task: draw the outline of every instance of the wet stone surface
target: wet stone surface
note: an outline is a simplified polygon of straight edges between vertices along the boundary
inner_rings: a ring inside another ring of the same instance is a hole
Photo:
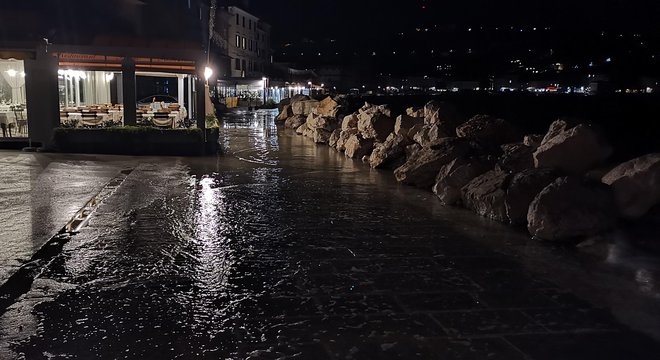
[[[8,151],[0,151],[0,237],[0,283],[4,283],[19,267],[31,258],[34,253],[70,220],[72,216],[112,178],[123,168],[121,161],[110,161],[101,163],[94,161],[94,157],[82,157],[70,156],[64,159],[60,156]]]
[[[457,225],[466,214],[451,210],[439,216],[418,203],[426,195],[416,189],[398,186],[388,174],[375,171],[273,126],[273,113],[239,113],[225,121],[222,138],[226,153],[217,159],[123,159],[135,168],[120,188],[102,204],[89,223],[42,272],[29,291],[0,317],[0,358],[53,359],[286,359],[655,359],[660,352],[658,344],[618,323],[608,311],[596,308],[530,269],[518,258],[482,244]],[[471,230],[485,235],[493,232],[487,225]]]

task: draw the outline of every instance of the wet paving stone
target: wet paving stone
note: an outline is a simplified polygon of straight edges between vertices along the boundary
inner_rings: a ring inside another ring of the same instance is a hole
[[[274,318],[287,317],[295,317],[312,316],[316,314],[318,310],[317,305],[313,298],[309,297],[284,297],[258,296],[247,296],[243,299],[236,301],[232,309],[234,311],[246,314],[251,314],[249,316]]]
[[[557,288],[551,288],[547,289],[542,289],[538,291],[547,296],[553,300],[558,306],[579,309],[588,309],[592,307],[592,305],[573,294],[564,290]]]
[[[310,275],[309,289],[310,293],[321,295],[345,294],[356,293],[370,293],[375,291],[374,285],[373,281],[358,274],[340,274],[314,275]]]
[[[491,256],[483,256],[461,257],[453,257],[449,260],[444,260],[451,264],[455,268],[464,270],[469,272],[478,268],[493,270],[501,270],[518,271],[522,270],[522,266],[519,261],[502,255],[495,255]]]
[[[479,289],[478,285],[473,282],[469,277],[452,269],[438,272],[410,273],[386,273],[376,275],[374,281],[374,287],[379,290],[385,290],[405,293],[408,292],[422,292],[424,293],[436,291],[456,292],[459,291],[473,291]]]
[[[517,291],[509,289],[504,290],[495,286],[496,287],[486,287],[490,289],[479,293],[479,297],[488,307],[497,308],[534,308],[559,307],[558,303],[548,296],[539,290],[535,289],[528,289],[524,288]]]
[[[330,360],[332,359],[322,344],[310,344],[278,344],[274,345],[270,344],[252,344],[240,347],[237,354],[240,358],[250,360],[304,359],[309,359]]]
[[[628,332],[626,333],[588,333],[584,334],[576,333],[566,334],[528,335],[505,337],[509,342],[536,360],[555,360],[559,358],[563,360],[595,359],[610,360],[626,359],[643,360],[657,359],[660,349],[657,343],[650,341],[647,337]]]
[[[442,312],[433,314],[433,316],[443,327],[450,335],[458,337],[485,336],[495,336],[505,334],[538,333],[542,333],[547,332],[543,327],[532,320],[522,312],[517,310],[474,310],[472,311]]]
[[[432,312],[452,310],[467,310],[484,308],[485,304],[479,300],[479,296],[475,293],[461,292],[444,292],[440,293],[416,293],[400,294],[397,296],[403,306],[410,311],[415,312]]]
[[[531,275],[525,271],[506,269],[492,269],[488,267],[474,267],[469,269],[462,269],[480,288],[486,291],[519,292],[529,290],[552,289],[556,288],[555,285],[541,278]]]
[[[468,359],[472,360],[485,359],[511,360],[527,359],[521,352],[501,339],[477,339],[469,340],[438,338],[425,338],[401,336],[395,336],[355,341],[339,341],[329,344],[330,353],[337,359],[388,359]]]
[[[550,331],[562,332],[573,331],[618,331],[625,330],[622,326],[618,324],[611,314],[605,311],[596,309],[562,308],[558,309],[534,309],[524,310],[524,313],[533,319],[534,321]]]
[[[0,359],[29,359],[413,359],[472,360],[657,359],[657,344],[619,324],[608,311],[598,309],[548,280],[519,258],[501,250],[514,241],[507,237],[497,246],[485,246],[476,238],[498,238],[502,228],[479,219],[467,224],[467,213],[451,209],[429,211],[429,193],[396,184],[391,175],[377,172],[297,136],[276,129],[271,112],[238,114],[222,131],[227,154],[219,158],[127,160],[139,163],[123,185],[101,205],[89,224],[65,246],[63,252],[44,267],[30,290],[0,317]]]
[[[403,258],[395,258],[349,259],[333,262],[335,268],[340,272],[365,273],[365,274],[382,273],[409,273],[432,272],[442,269],[434,258],[424,257],[405,257]]]
[[[386,313],[398,313],[403,312],[400,306],[393,297],[385,295],[347,295],[343,296],[318,297],[319,306],[318,309],[321,314],[331,315],[340,314],[363,314]]]

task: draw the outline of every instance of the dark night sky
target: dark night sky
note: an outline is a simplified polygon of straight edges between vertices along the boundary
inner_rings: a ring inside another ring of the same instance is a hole
[[[596,28],[610,30],[658,31],[654,23],[660,18],[660,1],[654,0],[559,0],[547,1],[521,0],[505,1],[483,0],[405,0],[401,1],[355,0],[328,0],[324,1],[310,0],[251,0],[252,10],[274,26],[274,41],[278,43],[304,38],[346,38],[355,34],[364,37],[386,36],[429,23],[460,26],[499,25],[555,26],[569,29]]]

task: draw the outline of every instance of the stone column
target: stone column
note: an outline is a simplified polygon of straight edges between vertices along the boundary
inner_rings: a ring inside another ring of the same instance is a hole
[[[184,83],[185,75],[181,74],[177,74],[177,91],[178,95],[177,99],[180,106],[185,106],[185,94]]]
[[[59,126],[58,64],[58,59],[47,52],[45,45],[40,45],[36,50],[35,59],[29,59],[24,61],[26,77],[25,80],[27,113],[29,137],[32,142],[40,143],[41,145],[46,147],[52,145],[52,134],[54,129]]]
[[[132,126],[136,125],[136,109],[137,111],[136,102],[136,79],[135,64],[133,60],[127,57],[122,64],[122,99],[124,111],[124,126]]]
[[[199,66],[203,62],[198,62],[195,81],[195,118],[197,122],[197,127],[201,129],[205,129],[205,108],[206,104],[205,93],[205,86],[206,84],[204,78],[204,66]]]

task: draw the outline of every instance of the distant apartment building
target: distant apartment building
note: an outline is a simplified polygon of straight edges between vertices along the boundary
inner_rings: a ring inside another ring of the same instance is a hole
[[[226,40],[219,42],[224,45],[218,49],[220,57],[225,59],[221,63],[226,67],[219,72],[217,91],[221,97],[240,97],[264,91],[269,85],[266,80],[271,62],[271,48],[270,44],[271,32],[271,26],[261,20],[257,16],[238,6],[230,6],[217,9],[217,16],[216,33]]]
[[[259,24],[259,18],[246,11],[234,6],[227,8],[228,17],[227,32],[230,39],[230,46],[228,46],[228,55],[232,63],[231,77],[258,77],[263,75],[266,64],[269,45],[267,41],[270,36],[270,29],[264,24]]]

